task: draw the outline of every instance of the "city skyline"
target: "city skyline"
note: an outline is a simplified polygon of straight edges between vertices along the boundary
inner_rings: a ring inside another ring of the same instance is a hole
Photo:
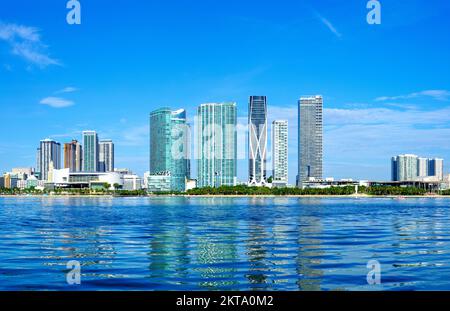
[[[269,98],[268,121],[286,118],[289,122],[289,182],[294,185],[296,173],[296,101],[302,94],[322,94],[324,98],[324,177],[389,180],[390,176],[390,162],[385,160],[393,155],[405,153],[426,154],[431,157],[449,158],[450,109],[449,42],[446,32],[450,23],[445,14],[450,4],[442,1],[431,5],[418,1],[409,1],[407,6],[392,2],[383,3],[383,23],[374,27],[366,23],[366,7],[355,0],[331,6],[311,1],[287,1],[277,8],[267,3],[218,3],[215,10],[201,1],[192,4],[182,13],[163,3],[126,4],[125,9],[113,5],[107,13],[101,5],[93,2],[83,7],[83,23],[78,26],[66,25],[64,6],[50,1],[35,3],[18,0],[0,3],[0,103],[4,117],[0,129],[5,134],[0,141],[0,170],[34,164],[36,142],[45,137],[64,142],[80,136],[83,129],[96,129],[100,137],[114,137],[117,167],[128,167],[141,175],[148,170],[148,119],[142,116],[159,107],[183,107],[190,112],[188,122],[192,120],[196,106],[206,102],[236,101],[238,124],[246,124],[248,95],[263,94]],[[238,161],[238,179],[247,180],[248,161]],[[29,53],[13,54],[14,47],[29,46]],[[423,46],[440,46],[435,49],[423,49]]]

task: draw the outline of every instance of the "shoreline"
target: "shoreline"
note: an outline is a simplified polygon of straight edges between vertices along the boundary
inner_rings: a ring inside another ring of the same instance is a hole
[[[352,195],[158,195],[136,196],[125,196],[103,195],[71,195],[59,194],[57,195],[0,195],[0,198],[176,198],[180,197],[189,198],[342,198],[353,199],[376,198],[406,199],[413,198],[450,198],[448,195],[368,195],[364,194]]]

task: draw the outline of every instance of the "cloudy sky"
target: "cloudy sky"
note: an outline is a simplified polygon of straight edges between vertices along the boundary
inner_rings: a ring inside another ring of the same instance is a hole
[[[81,130],[96,129],[101,137],[113,139],[116,144],[116,166],[130,168],[140,174],[148,169],[148,114],[159,107],[186,108],[191,120],[197,106],[206,102],[236,101],[238,105],[239,119],[245,128],[249,95],[268,95],[270,119],[287,119],[290,123],[290,181],[294,182],[297,169],[297,100],[301,95],[324,95],[324,175],[338,178],[389,179],[389,157],[403,152],[450,159],[450,21],[450,2],[444,1],[382,1],[382,25],[367,25],[366,1],[325,0],[321,1],[244,1],[240,0],[194,1],[82,0],[82,25],[68,25],[66,21],[66,1],[50,1],[2,0],[0,6],[0,172],[19,166],[35,166],[35,151],[40,140],[49,137],[64,143],[74,138],[81,139]],[[239,163],[239,179],[247,179],[247,162],[242,159]],[[240,146],[245,146],[245,135],[241,135]]]

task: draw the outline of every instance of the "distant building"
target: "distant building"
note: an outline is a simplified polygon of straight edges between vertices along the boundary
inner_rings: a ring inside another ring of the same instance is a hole
[[[186,113],[184,109],[173,111],[169,108],[161,108],[150,113],[150,174],[160,176],[169,171],[171,178],[171,190],[176,191],[185,191],[185,180],[190,177],[190,128],[186,121]]]
[[[133,191],[142,189],[142,179],[137,175],[128,175],[128,174],[122,176],[123,182],[123,190]]]
[[[12,189],[17,188],[17,184],[19,180],[18,176],[14,174],[9,173],[5,173],[3,177],[3,182],[4,186],[3,187],[7,189]]]
[[[249,185],[254,186],[264,186],[267,182],[266,169],[267,143],[267,100],[266,96],[251,96],[249,103],[249,117],[248,121],[249,131],[249,139],[248,143],[249,155]]]
[[[31,176],[34,175],[34,171],[33,168],[13,168],[11,172],[12,174],[17,176],[20,180],[25,180]]]
[[[444,166],[443,162],[444,160],[440,158],[433,158],[428,160],[428,176],[436,176],[439,180],[443,180],[444,178],[444,170],[443,166]]]
[[[418,157],[417,155],[409,154],[399,155],[391,158],[391,171],[392,181],[409,181],[428,180],[432,177],[437,180],[443,180],[444,176],[443,167],[443,159],[435,158],[428,158]]]
[[[307,181],[311,178],[321,179],[323,175],[323,100],[322,96],[315,96],[311,97],[303,97],[299,100],[298,105],[298,166],[297,187],[303,187],[303,182]]]
[[[60,143],[50,139],[45,139],[40,142],[40,146],[38,149],[38,154],[37,158],[38,162],[37,165],[39,172],[40,179],[46,181],[48,180],[48,173],[50,169],[50,165],[52,162],[55,169],[61,169],[61,147]]]
[[[83,172],[97,172],[99,167],[99,147],[98,136],[95,131],[83,131]]]
[[[219,187],[223,185],[233,186],[236,185],[237,175],[237,135],[236,128],[237,120],[236,103],[206,103],[198,106],[198,124],[197,128],[198,148],[198,166],[197,164],[198,176],[197,187]]]
[[[272,182],[273,186],[287,186],[288,182],[288,121],[282,120],[275,120],[272,124],[272,163],[273,167]]]
[[[171,184],[171,177],[169,172],[166,173],[156,174],[149,175],[147,181],[147,191],[150,193],[171,192],[172,191]]]
[[[99,145],[99,171],[102,172],[114,172],[114,143],[110,140],[100,140]]]
[[[0,176],[0,188],[5,188],[4,179],[4,177],[2,176]]]
[[[64,144],[64,168],[68,168],[73,172],[78,172],[82,171],[82,147],[78,142],[77,140],[72,140],[72,142]]]
[[[123,185],[123,179],[121,174],[112,172],[71,172],[69,168],[65,169],[53,170],[52,174],[52,178],[51,182],[53,183],[55,187],[64,188],[96,188],[101,185],[109,184],[110,190],[114,190],[115,185],[122,189]]]

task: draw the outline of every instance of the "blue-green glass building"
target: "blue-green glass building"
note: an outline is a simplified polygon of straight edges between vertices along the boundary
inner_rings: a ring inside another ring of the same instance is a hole
[[[198,164],[197,168],[198,172],[198,180],[197,185],[199,188],[204,187],[219,187],[223,185],[234,186],[237,181],[237,134],[236,130],[237,120],[236,103],[210,103],[202,104],[198,109],[197,122],[198,156],[197,154]]]
[[[186,179],[190,178],[190,157],[189,153],[190,147],[190,128],[186,121],[186,112],[182,109],[173,112],[170,108],[161,108],[150,113],[150,175],[171,175],[171,191],[185,191],[186,183]]]
[[[83,134],[83,172],[97,172],[99,164],[99,147],[98,136],[95,131],[84,131]]]

